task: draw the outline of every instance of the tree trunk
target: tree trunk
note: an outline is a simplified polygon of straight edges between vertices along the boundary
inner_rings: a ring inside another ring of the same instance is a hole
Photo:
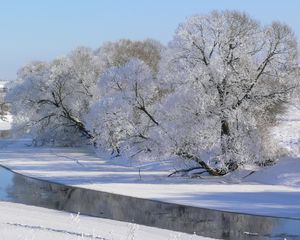
[[[226,118],[222,118],[221,121],[221,151],[224,163],[227,168],[229,172],[236,170],[238,167],[238,165],[231,154],[233,148],[231,140],[231,136],[229,124],[227,119]]]
[[[228,173],[226,172],[228,171],[223,171],[223,169],[219,170],[220,169],[215,169],[211,168],[207,163],[200,158],[199,157],[192,154],[186,153],[188,152],[182,151],[181,150],[177,152],[176,155],[181,157],[185,159],[192,160],[196,162],[202,168],[211,175],[214,176],[222,176]]]

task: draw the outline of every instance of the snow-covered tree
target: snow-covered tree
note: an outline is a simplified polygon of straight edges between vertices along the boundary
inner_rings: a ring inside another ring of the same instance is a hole
[[[91,132],[98,147],[112,152],[118,154],[123,151],[131,155],[143,152],[152,151],[150,146],[153,142],[149,137],[149,129],[158,125],[154,115],[155,111],[154,107],[156,102],[160,99],[159,89],[152,69],[142,61],[134,59],[124,65],[117,67],[113,67],[104,72],[99,79],[98,84],[99,93],[95,95],[94,102],[89,113],[86,118],[87,125],[90,132]]]
[[[160,100],[164,93],[157,83],[157,78],[158,66],[162,55],[165,49],[159,42],[150,39],[142,41],[134,41],[123,39],[118,41],[105,43],[96,52],[100,59],[103,69],[108,69],[99,79],[96,93],[93,99],[93,104],[90,112],[86,118],[87,125],[94,138],[94,143],[100,148],[111,151],[118,155],[122,149],[123,154],[133,155],[143,152],[150,151],[150,138],[147,136],[150,128],[158,124],[155,120],[152,111],[154,107],[154,102]]]
[[[265,27],[245,14],[233,11],[213,12],[208,15],[191,17],[178,27],[174,38],[166,50],[160,43],[153,40],[137,41],[124,40],[106,43],[95,52],[86,48],[78,48],[69,55],[50,62],[33,62],[19,71],[17,80],[10,84],[7,99],[12,105],[12,113],[14,117],[14,129],[29,132],[37,141],[71,144],[80,142],[84,139],[89,139],[100,148],[111,151],[117,155],[123,152],[132,157],[143,153],[177,157],[189,160],[213,175],[222,175],[235,170],[241,165],[250,163],[261,164],[274,160],[276,149],[269,140],[269,131],[284,103],[288,101],[298,85],[299,73],[297,63],[297,45],[294,35],[288,26],[277,21]]]
[[[82,135],[88,138],[92,137],[86,129],[82,120],[84,115],[89,109],[89,105],[93,95],[93,90],[96,84],[96,80],[101,72],[101,68],[97,58],[90,49],[84,48],[78,48],[66,57],[57,59],[49,63],[41,62],[35,62],[28,65],[19,71],[17,80],[12,83],[7,97],[8,101],[12,103],[12,113],[14,116],[14,129],[17,130],[29,131],[35,139],[43,143],[51,141],[62,144],[72,144],[80,142]]]
[[[122,66],[133,58],[141,59],[146,62],[147,66],[151,72],[156,73],[161,54],[163,47],[157,42],[153,40],[137,41],[121,40],[115,43],[105,43],[98,51],[93,51],[87,48],[79,48],[74,50],[68,56],[57,59],[49,63],[43,62],[36,62],[29,64],[19,71],[18,75],[18,79],[11,84],[7,100],[13,103],[12,110],[14,117],[14,128],[18,132],[30,132],[36,140],[43,143],[51,141],[61,144],[72,144],[81,142],[82,136],[86,138],[94,138],[86,128],[83,119],[87,112],[89,112],[90,105],[94,100],[99,98],[96,85],[96,81],[103,72],[107,69],[116,66]]]
[[[212,175],[222,175],[235,170],[242,164],[271,160],[273,149],[263,141],[267,132],[274,109],[287,99],[297,84],[295,76],[295,72],[297,61],[297,45],[294,35],[288,26],[279,22],[275,22],[267,26],[263,26],[245,14],[233,11],[225,11],[223,12],[213,12],[209,15],[189,17],[186,21],[178,27],[174,38],[170,44],[168,52],[164,57],[160,75],[165,85],[168,85],[172,92],[161,108],[158,121],[164,125],[164,130],[161,134],[166,151],[186,159],[193,160]]]
[[[126,39],[122,39],[115,42],[108,42],[103,44],[96,52],[99,56],[101,60],[104,65],[105,69],[116,66],[122,66],[132,59],[139,59],[143,61],[155,72],[157,72],[160,59],[161,59],[161,55],[164,49],[160,42],[150,39],[142,41],[134,41]]]

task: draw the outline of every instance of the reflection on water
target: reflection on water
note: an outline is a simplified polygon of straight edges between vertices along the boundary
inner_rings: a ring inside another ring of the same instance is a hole
[[[173,204],[163,203],[157,201],[147,200],[90,190],[65,186],[34,179],[15,174],[3,168],[0,168],[0,200],[15,202],[38,206],[84,214],[99,217],[136,223],[178,231],[190,233],[196,233],[203,236],[226,239],[247,239],[251,240],[264,239],[300,239],[300,220],[266,217],[232,213],[217,211]]]
[[[10,200],[9,193],[8,195],[7,189],[11,187],[11,185],[13,182],[13,175],[8,171],[4,171],[1,167],[0,170],[0,200]]]
[[[10,137],[10,130],[0,130],[0,139],[2,139]]]

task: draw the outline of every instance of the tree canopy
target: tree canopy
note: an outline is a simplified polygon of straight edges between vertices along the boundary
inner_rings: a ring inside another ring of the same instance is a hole
[[[212,175],[223,175],[247,164],[263,165],[278,158],[278,148],[269,135],[271,128],[276,122],[276,116],[293,97],[299,86],[299,67],[297,61],[297,41],[291,29],[283,23],[275,22],[265,26],[246,14],[234,11],[215,11],[205,15],[198,15],[187,18],[185,22],[179,25],[172,40],[167,47],[154,40],[134,41],[124,39],[114,42],[105,43],[95,51],[82,47],[76,49],[66,56],[49,62],[32,62],[19,71],[17,80],[10,85],[7,100],[12,103],[12,112],[14,116],[14,129],[26,133],[30,133],[35,140],[42,144],[51,143],[69,145],[91,142],[96,148],[110,152],[115,156],[126,155],[131,158],[181,159],[191,162],[194,168],[200,168]]]

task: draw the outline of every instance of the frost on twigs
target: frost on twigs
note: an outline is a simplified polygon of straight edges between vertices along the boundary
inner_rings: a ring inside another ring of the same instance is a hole
[[[7,99],[12,103],[12,112],[14,116],[14,129],[29,133],[39,142],[55,141],[71,145],[88,141],[93,143],[95,147],[116,157],[121,155],[130,158],[149,159],[153,160],[176,159],[186,160],[195,164],[188,168],[177,171],[170,175],[190,175],[190,171],[194,171],[194,175],[209,174],[215,176],[225,175],[247,165],[264,166],[271,164],[278,158],[280,151],[271,134],[271,128],[275,126],[277,116],[298,92],[299,68],[297,61],[297,43],[291,28],[276,21],[265,27],[245,14],[234,11],[215,11],[207,15],[190,17],[176,29],[174,38],[166,48],[154,40],[139,41],[121,40],[114,43],[106,43],[96,51],[83,48],[77,49],[66,57],[57,59],[49,63],[37,62],[25,66],[18,74],[18,79],[11,87]]]
[[[91,136],[86,129],[82,120],[87,111],[97,77],[100,71],[100,65],[90,49],[84,48],[78,48],[69,55],[55,60],[49,63],[43,62],[33,62],[22,68],[18,73],[18,78],[9,87],[10,90],[7,96],[7,101],[12,103],[11,111],[14,116],[13,129],[20,134],[30,133],[35,140],[37,144],[49,143],[53,141],[57,144],[70,145],[79,144],[85,137],[90,138]]]
[[[87,125],[94,137],[97,146],[107,149],[118,155],[120,152],[125,150],[129,156],[133,157],[138,154],[144,152],[152,152],[151,146],[155,143],[155,139],[150,138],[149,130],[156,128],[159,124],[155,118],[155,104],[160,97],[160,94],[153,71],[143,62],[139,60],[132,60],[123,66],[110,68],[98,80],[99,98],[95,100],[89,113],[86,118]]]
[[[172,90],[163,103],[158,119],[163,125],[166,135],[161,141],[165,144],[164,149],[171,154],[195,161],[205,170],[214,175],[223,175],[234,170],[247,163],[264,165],[265,162],[272,161],[276,158],[276,146],[269,141],[269,131],[275,120],[276,113],[282,104],[288,101],[292,93],[298,85],[296,73],[297,67],[297,44],[294,36],[289,27],[281,23],[275,22],[268,26],[262,26],[256,21],[244,14],[233,11],[213,12],[208,15],[191,17],[178,27],[175,36],[162,60],[164,81]]]

